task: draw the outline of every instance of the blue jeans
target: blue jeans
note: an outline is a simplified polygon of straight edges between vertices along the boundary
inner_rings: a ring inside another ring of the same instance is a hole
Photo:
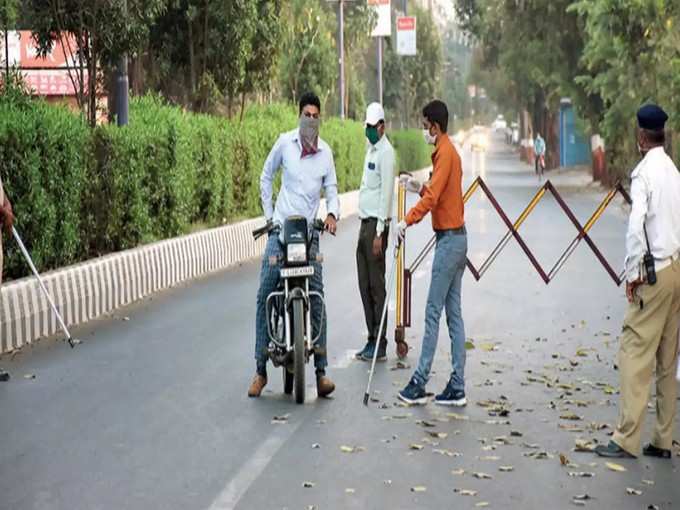
[[[446,317],[451,341],[452,371],[450,382],[454,390],[464,390],[464,373],[466,357],[464,327],[461,308],[461,295],[462,279],[465,268],[467,249],[467,237],[465,233],[456,233],[452,231],[436,232],[436,245],[430,286],[426,308],[425,329],[420,358],[413,378],[423,388],[428,381],[438,341],[439,324],[443,308],[446,307]]]
[[[260,276],[260,285],[257,295],[256,330],[255,361],[258,372],[264,372],[267,363],[269,341],[266,312],[266,300],[268,295],[277,289],[280,279],[280,265],[270,265],[269,257],[276,256],[282,259],[283,255],[283,248],[279,239],[279,235],[276,231],[269,234],[262,262]],[[314,273],[310,281],[310,290],[319,292],[323,296],[323,282],[322,265],[315,260],[319,250],[319,234],[315,232],[311,245],[310,254],[311,264],[314,268]],[[325,353],[326,343],[326,321],[324,320],[320,337],[315,345],[322,353],[315,353],[315,366],[317,370],[323,370],[327,365],[327,358]],[[312,307],[312,327],[314,337],[318,332],[318,327],[321,321],[323,309],[319,299],[311,299]]]

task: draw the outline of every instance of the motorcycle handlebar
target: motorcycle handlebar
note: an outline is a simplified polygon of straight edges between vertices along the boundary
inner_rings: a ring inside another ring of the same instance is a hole
[[[269,233],[274,227],[274,222],[268,221],[264,226],[259,228],[252,231],[252,233],[254,240],[257,240],[264,235]],[[317,218],[313,223],[313,228],[318,231],[326,231],[326,226],[323,220]],[[335,235],[334,233],[331,235]]]

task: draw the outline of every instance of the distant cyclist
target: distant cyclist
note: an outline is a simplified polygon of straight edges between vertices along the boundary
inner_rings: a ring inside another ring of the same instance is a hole
[[[535,157],[535,170],[540,179],[542,178],[545,168],[545,161],[546,145],[544,140],[538,132],[534,143]]]

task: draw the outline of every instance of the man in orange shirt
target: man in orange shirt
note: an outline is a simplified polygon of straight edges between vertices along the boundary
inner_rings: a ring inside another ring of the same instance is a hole
[[[461,294],[462,278],[465,268],[467,249],[467,238],[464,220],[464,209],[462,189],[462,171],[461,160],[447,133],[448,121],[448,109],[442,101],[434,100],[423,109],[424,137],[428,143],[437,146],[432,154],[433,170],[429,185],[424,185],[413,178],[407,178],[406,187],[411,191],[418,192],[421,198],[397,227],[398,238],[402,239],[408,226],[418,223],[431,211],[432,225],[436,235],[436,243],[431,280],[426,309],[425,330],[419,363],[409,383],[399,394],[400,399],[410,404],[425,404],[427,400],[425,391],[436,349],[441,315],[445,307],[451,345],[452,361],[452,371],[448,384],[441,394],[435,396],[435,404],[462,406],[467,404],[464,388],[464,370],[466,358],[464,326],[461,309]]]

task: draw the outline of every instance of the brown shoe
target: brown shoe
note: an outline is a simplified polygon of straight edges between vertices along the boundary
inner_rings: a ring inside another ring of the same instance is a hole
[[[248,390],[248,397],[259,397],[267,383],[267,378],[259,374],[256,374]]]
[[[335,385],[326,375],[317,377],[317,393],[319,397],[326,397],[330,395],[335,389]]]

